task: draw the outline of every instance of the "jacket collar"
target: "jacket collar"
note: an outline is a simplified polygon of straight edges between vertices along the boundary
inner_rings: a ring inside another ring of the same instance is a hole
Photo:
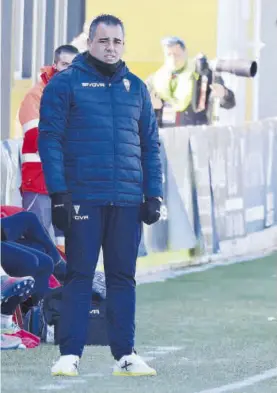
[[[88,63],[86,59],[87,53],[88,52],[84,52],[84,53],[77,55],[73,61],[69,68],[77,68],[87,73],[96,75],[99,78],[105,81],[107,80],[116,81],[121,80],[129,71],[127,67],[123,61],[120,63],[120,65],[113,76],[111,78],[103,76],[93,65]]]
[[[57,73],[57,70],[52,66],[45,66],[40,69],[41,73],[40,77],[44,84],[44,85],[48,85],[47,84],[52,77]]]

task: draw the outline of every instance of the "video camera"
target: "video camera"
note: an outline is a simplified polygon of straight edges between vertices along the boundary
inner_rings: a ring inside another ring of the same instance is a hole
[[[209,61],[205,55],[201,54],[196,57],[196,66],[195,71],[201,76],[207,75],[211,72],[226,72],[241,77],[245,77],[250,78],[255,76],[257,72],[258,66],[256,61],[254,61],[243,59],[217,59]]]

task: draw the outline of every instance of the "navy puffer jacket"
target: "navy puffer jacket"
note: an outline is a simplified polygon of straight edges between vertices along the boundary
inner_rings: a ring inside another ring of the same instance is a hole
[[[72,193],[73,201],[84,200],[90,200],[99,205],[136,205],[142,202],[143,196],[150,197],[162,196],[162,174],[159,147],[158,129],[150,98],[145,84],[137,77],[128,70],[123,62],[112,79],[102,76],[94,67],[87,63],[85,55],[81,54],[77,57],[69,68],[53,77],[46,87],[41,100],[38,146],[49,194],[68,191]]]

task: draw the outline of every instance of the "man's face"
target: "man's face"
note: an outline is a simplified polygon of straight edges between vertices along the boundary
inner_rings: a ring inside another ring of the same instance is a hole
[[[169,46],[165,46],[164,48],[164,52],[165,64],[171,71],[175,71],[178,70],[184,66],[187,60],[187,50],[182,48],[179,44],[175,44],[177,45]]]
[[[124,38],[122,29],[120,25],[107,25],[103,23],[100,23],[97,28],[93,39],[88,39],[88,48],[89,52],[92,56],[105,63],[109,64],[113,64],[119,61],[123,55],[124,49]]]
[[[69,53],[65,52],[61,52],[60,56],[59,54],[59,59],[57,63],[54,64],[54,68],[55,67],[57,71],[61,71],[67,69],[70,64],[71,64],[73,60],[76,56],[76,54]]]

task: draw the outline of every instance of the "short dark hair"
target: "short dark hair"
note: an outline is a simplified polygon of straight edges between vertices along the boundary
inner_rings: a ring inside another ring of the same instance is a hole
[[[54,52],[54,61],[56,64],[59,60],[60,54],[66,52],[64,53],[77,54],[79,53],[78,49],[75,46],[68,44],[64,45],[62,45],[57,48]]]
[[[162,42],[162,46],[170,47],[175,45],[179,45],[183,50],[186,48],[185,42],[180,38],[175,36],[170,36],[162,39],[161,44]]]
[[[103,23],[107,25],[111,25],[115,26],[120,25],[122,29],[123,33],[123,35],[125,35],[125,31],[123,23],[119,18],[113,15],[109,14],[102,14],[93,19],[90,25],[89,32],[89,38],[92,40],[94,38],[95,34],[97,28],[100,23]]]

